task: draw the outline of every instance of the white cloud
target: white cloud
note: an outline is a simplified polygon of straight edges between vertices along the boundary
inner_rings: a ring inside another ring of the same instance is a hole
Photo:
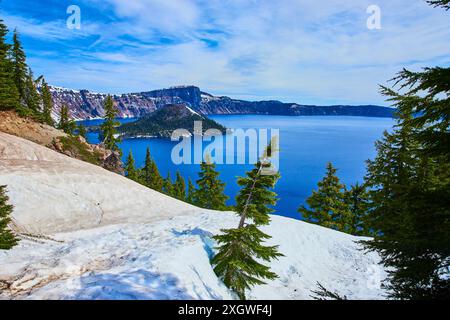
[[[366,29],[367,7],[374,1],[362,0],[349,4],[348,0],[330,0],[325,3],[312,0],[247,1],[233,0],[226,1],[212,0],[137,0],[128,2],[117,0],[84,0],[84,4],[96,5],[113,10],[117,20],[108,25],[101,21],[91,21],[84,33],[99,36],[96,43],[78,50],[90,59],[76,59],[69,75],[63,72],[65,60],[49,61],[43,57],[34,59],[35,65],[44,64],[42,71],[56,84],[78,88],[85,87],[95,90],[121,92],[146,90],[178,84],[194,84],[215,94],[225,94],[257,99],[278,99],[303,103],[384,103],[378,92],[378,84],[384,83],[403,67],[414,68],[449,62],[450,22],[448,12],[430,7],[421,0],[375,1],[381,9],[382,30],[370,30]],[[37,37],[41,34],[60,39],[65,35],[52,23],[34,25],[34,29],[22,21],[23,32]],[[172,39],[174,43],[159,44],[160,37]],[[138,41],[124,40],[124,35],[132,36]],[[215,42],[219,46],[207,46]]]

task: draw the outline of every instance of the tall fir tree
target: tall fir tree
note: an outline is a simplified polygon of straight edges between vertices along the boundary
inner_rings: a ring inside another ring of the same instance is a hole
[[[177,171],[176,175],[176,179],[174,185],[174,194],[177,199],[182,200],[184,201],[186,197],[186,187],[184,178],[181,176],[180,172]]]
[[[132,151],[130,149],[125,165],[125,171],[126,177],[127,177],[132,180],[137,181],[139,180],[139,177],[138,172],[135,166],[135,161],[133,157]]]
[[[186,202],[192,204],[194,203],[194,195],[196,191],[195,185],[193,183],[191,179],[192,178],[188,178],[188,189],[186,198]]]
[[[2,19],[0,19],[0,110],[7,110],[18,109],[20,106],[20,97],[17,88],[15,84],[14,79],[13,65],[11,60],[9,59],[11,46],[6,43],[6,37],[8,30]]]
[[[354,184],[356,185],[352,185],[350,189],[345,192],[345,200],[348,206],[350,212],[349,225],[347,229],[347,232],[353,235],[362,236],[371,236],[372,234],[369,226],[367,222],[367,216],[369,208],[369,196],[367,190],[365,186],[358,183]]]
[[[270,159],[271,155],[271,146],[269,146],[265,156],[256,164],[254,169],[248,172],[246,177],[239,178],[238,183],[242,188],[236,199],[237,203],[236,208],[237,214],[241,217],[238,227],[234,229],[221,230],[222,234],[213,237],[219,243],[218,252],[212,260],[215,273],[222,279],[226,286],[235,292],[242,301],[246,298],[246,290],[250,289],[253,285],[264,284],[264,279],[274,279],[278,277],[274,272],[270,271],[270,267],[258,262],[263,261],[269,262],[281,256],[277,246],[264,246],[262,242],[272,238],[257,228],[270,223],[269,213],[273,212],[272,206],[276,205],[276,195],[272,190],[280,174],[263,175],[262,171],[271,167]]]
[[[14,77],[14,81],[18,92],[22,102],[26,103],[26,98],[28,71],[28,67],[26,61],[26,55],[21,44],[18,32],[15,28],[13,36],[12,58]]]
[[[77,134],[85,139],[87,138],[87,131],[84,125],[80,124],[78,124],[77,127]]]
[[[306,200],[309,207],[301,206],[298,210],[302,215],[303,220],[329,228],[345,232],[349,232],[350,214],[349,208],[345,200],[345,187],[336,175],[336,170],[331,163],[327,163],[326,174],[322,181],[318,182],[318,189],[313,191],[312,195]]]
[[[105,112],[104,121],[101,125],[103,143],[107,149],[114,151],[120,151],[118,144],[120,142],[120,138],[116,137],[117,131],[116,127],[117,127],[121,124],[115,119],[118,115],[118,109],[114,106],[114,102],[111,96],[108,95],[104,103],[104,108]]]
[[[54,122],[51,115],[53,108],[53,98],[47,83],[46,83],[45,79],[42,79],[41,89],[42,91],[42,101],[43,105],[42,120],[47,124],[53,126]]]
[[[0,186],[0,250],[8,250],[15,246],[18,242],[18,240],[13,233],[8,227],[11,220],[10,216],[13,210],[13,206],[7,203],[9,199],[6,193],[6,186]]]
[[[26,73],[24,100],[26,106],[32,115],[39,115],[40,111],[41,100],[41,96],[39,95],[33,73],[31,69],[29,69],[27,75]]]
[[[71,119],[69,112],[69,108],[67,105],[63,104],[61,107],[60,112],[60,117],[58,125],[58,129],[62,130],[66,133],[70,135],[72,135],[76,127],[76,126],[75,122]]]
[[[163,181],[163,192],[168,195],[174,197],[175,197],[174,186],[172,181],[170,172],[168,172],[167,176]]]
[[[156,163],[151,156],[149,147],[147,147],[145,160],[144,165],[141,172],[143,184],[150,188],[151,188],[157,191],[163,191],[164,181],[160,173]]]
[[[444,299],[450,297],[450,279],[447,274],[450,263],[450,207],[448,201],[450,197],[450,171],[447,142],[449,114],[448,110],[450,89],[448,79],[450,69],[427,69],[420,73],[402,72],[397,79],[397,84],[401,84],[401,88],[410,88],[404,93],[399,93],[390,88],[382,87],[382,92],[397,107],[399,120],[393,133],[385,133],[383,140],[377,142],[377,157],[368,163],[367,183],[370,190],[370,210],[368,218],[371,227],[376,233],[373,239],[365,242],[366,248],[376,251],[381,255],[383,264],[388,268],[388,287],[391,298],[402,299]]]
[[[196,182],[198,187],[193,196],[193,203],[197,206],[207,209],[216,210],[222,210],[222,211],[227,209],[226,202],[229,198],[224,193],[225,188],[225,184],[219,178],[220,173],[215,169],[215,164],[210,162],[208,158],[206,161],[202,162],[200,166],[199,178]]]

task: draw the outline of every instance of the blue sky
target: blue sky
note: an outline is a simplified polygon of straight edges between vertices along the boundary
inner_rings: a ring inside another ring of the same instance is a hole
[[[422,0],[326,0],[322,1],[312,0],[128,0],[1,0],[0,15],[11,30],[17,28],[21,34],[30,64],[37,75],[44,74],[50,84],[77,89],[83,88],[98,92],[119,93],[144,91],[177,85],[196,85],[213,94],[253,100],[277,99],[282,101],[309,104],[386,104],[378,91],[378,85],[383,84],[403,68],[417,70],[426,66],[450,66],[450,12],[430,7]],[[381,30],[369,30],[365,25],[370,14],[365,11],[373,3],[381,8]],[[68,5],[78,5],[81,10],[81,30],[69,29],[66,25]]]

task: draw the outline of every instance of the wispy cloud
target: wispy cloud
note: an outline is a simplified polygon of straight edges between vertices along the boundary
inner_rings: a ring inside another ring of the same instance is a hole
[[[79,0],[82,13],[82,30],[65,29],[65,11],[61,11],[61,19],[46,15],[44,9],[39,19],[24,12],[14,13],[12,0],[5,0],[11,9],[3,13],[9,26],[19,28],[24,37],[34,39],[26,49],[33,54],[30,60],[34,68],[47,75],[49,81],[58,85],[109,92],[141,91],[178,84],[195,84],[212,93],[252,99],[278,99],[303,103],[384,103],[378,92],[378,84],[384,83],[403,67],[415,69],[436,64],[449,65],[450,21],[448,12],[430,7],[422,0],[375,1],[382,11],[382,30],[370,30],[366,29],[367,7],[374,1],[362,0],[351,3],[345,0],[330,0],[326,2],[291,0],[268,1],[258,0],[196,0],[136,0],[132,1],[110,0]],[[49,56],[49,48],[42,43],[54,43],[55,56]]]

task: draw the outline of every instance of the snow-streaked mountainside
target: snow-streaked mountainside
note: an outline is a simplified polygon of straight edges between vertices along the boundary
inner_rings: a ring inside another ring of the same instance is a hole
[[[18,246],[9,251],[0,251],[0,298],[33,299],[228,299],[235,298],[214,274],[209,262],[215,245],[210,237],[222,228],[235,227],[239,220],[233,213],[210,211],[194,207],[146,188],[123,177],[100,168],[68,157],[18,137],[0,133],[0,184],[8,185],[10,200],[15,207],[13,228],[20,233],[22,240]],[[327,288],[353,299],[383,299],[383,290],[370,284],[374,269],[380,271],[379,277],[384,278],[384,270],[378,266],[379,258],[375,253],[364,253],[356,242],[359,238],[295,220],[273,216],[272,223],[263,230],[273,236],[269,244],[280,244],[280,252],[286,255],[271,265],[280,278],[265,285],[255,287],[248,295],[250,299],[310,299],[317,281]]]
[[[179,86],[169,88],[136,93],[129,93],[112,96],[119,113],[119,117],[142,117],[168,104],[186,104],[195,112],[202,114],[252,114],[297,116],[304,115],[336,115],[382,117],[393,117],[394,109],[386,107],[371,105],[349,106],[343,105],[325,106],[303,105],[295,103],[285,103],[278,101],[249,101],[233,99],[225,96],[218,97],[201,91],[197,86]],[[104,113],[103,104],[107,94],[101,93],[96,93],[86,90],[75,90],[57,87],[50,87],[55,105],[53,112],[54,117],[58,119],[58,114],[62,105],[68,105],[73,118],[80,119],[89,119],[103,117]]]

